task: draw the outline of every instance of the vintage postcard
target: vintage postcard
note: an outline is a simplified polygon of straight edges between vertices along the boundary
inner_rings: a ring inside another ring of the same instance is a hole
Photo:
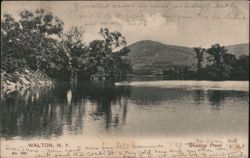
[[[3,1],[1,5],[1,94],[0,117],[0,158],[245,158],[249,157],[248,147],[249,117],[249,1],[142,1]]]

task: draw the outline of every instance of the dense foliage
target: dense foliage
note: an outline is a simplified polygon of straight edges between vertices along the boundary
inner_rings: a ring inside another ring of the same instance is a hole
[[[44,72],[53,78],[66,78],[70,75],[70,70],[68,64],[68,58],[64,51],[66,51],[62,43],[57,40],[63,33],[63,22],[51,13],[45,13],[44,10],[36,10],[34,13],[27,10],[23,10],[19,15],[21,20],[17,21],[10,15],[6,14],[3,19],[1,23],[1,31],[2,39],[1,37],[2,48],[1,53],[2,69],[8,72],[13,72],[27,67],[33,70],[40,70]]]
[[[205,48],[197,47],[193,49],[196,55],[196,62],[195,69],[187,66],[174,66],[170,69],[163,70],[162,73],[165,79],[172,79],[176,80],[180,79],[191,80],[249,80],[249,56],[245,55],[239,56],[238,58],[234,55],[228,52],[228,51],[225,47],[218,44],[213,44],[210,48],[206,49]]]
[[[130,62],[126,56],[129,51],[126,47],[125,38],[118,32],[111,32],[107,29],[101,29],[101,34],[104,38],[104,40],[91,42],[88,47],[82,40],[85,32],[78,27],[72,27],[71,30],[66,33],[63,32],[64,22],[51,13],[46,12],[42,9],[38,9],[34,12],[26,10],[20,12],[19,17],[20,20],[16,20],[10,15],[6,13],[1,21],[1,42],[2,46],[1,51],[1,59],[2,65],[1,69],[9,73],[28,68],[35,70],[39,70],[45,73],[53,79],[67,80],[73,77],[88,79],[95,77],[100,77],[111,78],[116,75],[124,76],[130,69]],[[121,49],[117,51],[113,51],[113,48],[117,48],[121,46]]]
[[[126,43],[123,36],[118,32],[111,32],[110,33],[108,29],[101,29],[100,32],[104,38],[104,40],[96,40],[92,41],[84,52],[78,56],[77,61],[76,59],[77,64],[77,68],[76,68],[78,75],[79,78],[89,78],[96,79],[101,78],[110,79],[112,78],[126,76],[127,73],[131,70],[130,61],[127,56],[128,52],[129,54],[129,49],[127,49],[126,44]],[[118,50],[116,49],[119,48]]]
[[[210,47],[210,48],[206,49],[202,48],[194,48],[194,50],[197,56],[196,55],[197,63],[197,68],[196,77],[199,79],[220,80],[248,80],[249,78],[249,56],[244,55],[238,58],[234,55],[227,52],[229,51],[223,46],[218,45],[220,44],[215,44]],[[206,56],[205,60],[204,56]]]

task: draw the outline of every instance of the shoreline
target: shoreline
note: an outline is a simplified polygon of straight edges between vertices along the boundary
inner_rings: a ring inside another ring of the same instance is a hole
[[[25,70],[17,71],[12,73],[8,73],[3,70],[1,70],[1,92],[5,92],[9,91],[10,92],[18,90],[25,88],[39,87],[48,86],[54,87],[55,86],[55,82],[52,79],[42,72],[38,70],[39,71],[35,71],[28,69],[23,69]]]

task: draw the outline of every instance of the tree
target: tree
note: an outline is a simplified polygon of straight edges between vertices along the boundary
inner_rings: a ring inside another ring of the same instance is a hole
[[[82,54],[78,63],[80,66],[78,67],[80,67],[78,75],[80,78],[84,78],[88,79],[94,76],[95,75],[103,73],[102,75],[105,76],[105,67],[103,64],[104,59],[105,61],[106,56],[112,53],[111,50],[104,47],[104,41],[99,40],[95,40],[90,43],[86,52],[87,53]],[[108,62],[104,63],[107,64],[108,64]]]
[[[242,63],[241,56],[238,60],[235,55],[228,53],[227,48],[226,50],[224,46],[220,46],[219,44],[214,44],[216,45],[212,45],[210,49],[209,47],[206,52],[207,52],[208,56],[208,60],[209,64],[207,65],[206,66],[204,70],[204,76],[206,79],[219,80],[238,79],[246,79],[246,77],[242,77],[242,76],[246,76],[248,67],[246,68],[247,66]],[[246,62],[243,63],[247,63],[248,61],[247,62],[248,56],[247,58],[243,57]]]
[[[197,64],[196,63],[198,73],[200,74],[198,75],[201,75],[202,65],[203,60],[204,62],[204,56],[203,58],[205,51],[205,49],[200,47],[196,48],[194,48],[194,50],[196,54]]]
[[[118,48],[121,50],[121,49],[125,48],[127,43],[126,42],[125,37],[123,37],[121,33],[116,31],[115,32],[111,32],[106,28],[101,28],[100,31],[100,33],[103,37],[108,47],[113,51]]]
[[[19,43],[22,42],[20,38],[20,32],[21,28],[19,23],[10,15],[9,14],[5,14],[3,17],[3,19],[1,21],[1,68],[7,72],[13,72],[24,67],[26,63],[23,59],[22,57],[23,55],[21,51],[19,50],[22,50]]]
[[[79,66],[78,61],[79,60],[81,55],[86,52],[86,46],[84,42],[83,41],[83,37],[85,30],[84,30],[80,27],[72,26],[68,32],[64,34],[63,38],[63,42],[65,46],[68,50],[68,54],[67,55],[69,58],[69,64],[71,68],[72,73],[72,77],[76,77],[79,70]]]
[[[249,56],[247,55],[243,55],[239,57],[234,65],[231,75],[231,79],[240,80],[249,80]]]
[[[56,16],[55,16],[50,12],[46,12],[45,10],[41,9],[37,9],[34,13],[31,11],[25,10],[20,13],[20,17],[21,17],[20,23],[22,26],[24,31],[35,32],[36,32],[44,36],[54,35],[58,35],[58,36],[62,35],[63,27],[64,24],[62,20],[61,20]]]
[[[210,47],[212,48],[207,49],[207,52],[209,56],[208,57],[208,61],[212,64],[210,65],[220,66],[223,62],[223,57],[227,52],[228,50],[224,48],[226,47],[222,46],[218,45],[220,44],[215,44]]]
[[[237,61],[237,60],[236,56],[232,54],[227,53],[223,55],[223,71],[222,76],[223,74],[224,78],[229,79],[231,78],[233,69],[234,69],[235,65]]]
[[[130,61],[127,57],[129,50],[126,46],[126,41],[122,41],[121,39],[124,39],[120,33],[116,32],[111,32],[110,33],[108,29],[101,29],[100,33],[104,38],[104,40],[95,40],[90,43],[85,53],[82,54],[79,59],[78,63],[79,67],[79,71],[78,76],[81,78],[98,78],[102,77],[109,78],[113,78],[116,76],[124,76],[128,73],[127,72],[131,70],[131,66]]]
[[[115,31],[116,32],[111,32],[106,28],[101,28],[100,31],[100,33],[104,38],[105,43],[106,47],[110,48],[115,55],[114,56],[115,60],[114,69],[114,73],[119,76],[125,76],[128,72],[132,70],[130,60],[127,55],[130,51],[127,47],[126,48],[127,43],[124,36],[119,32]]]
[[[46,60],[46,56],[47,56],[51,53],[49,50],[53,49],[54,45],[49,42],[53,41],[56,42],[56,39],[60,38],[62,34],[63,28],[63,24],[64,24],[59,18],[55,16],[51,13],[46,12],[42,9],[38,9],[34,12],[26,10],[25,10],[21,12],[20,13],[21,20],[19,22],[22,27],[21,34],[21,38],[24,42],[22,46],[24,48],[25,52],[29,52],[28,56],[29,60],[37,61],[34,63],[37,65],[29,65],[31,68],[36,69],[41,69],[40,67],[42,63]]]
[[[206,66],[206,73],[210,79],[216,80],[220,80],[228,78],[229,74],[230,71],[228,71],[226,66],[224,62],[224,57],[226,57],[227,51],[224,46],[220,46],[220,44],[215,44],[210,47],[212,48],[208,48],[206,52],[208,53],[208,57],[207,58],[209,63],[210,64]]]
[[[68,64],[67,65],[68,60],[66,55],[67,51],[63,45],[60,41],[61,36],[63,32],[63,22],[59,18],[55,16],[51,13],[46,12],[42,9],[38,9],[34,12],[26,10],[19,12],[20,20],[16,21],[14,18],[7,14],[5,15],[3,20],[1,23],[2,28],[0,33],[4,36],[1,39],[3,44],[1,54],[1,60],[7,65],[2,68],[7,70],[12,67],[11,72],[27,67],[35,70],[40,70],[50,75],[50,77],[57,78],[67,77],[69,71]],[[13,65],[17,65],[13,69]]]

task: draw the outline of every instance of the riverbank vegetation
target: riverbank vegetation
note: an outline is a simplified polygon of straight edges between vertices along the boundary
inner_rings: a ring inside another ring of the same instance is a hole
[[[196,64],[193,68],[186,66],[173,66],[171,69],[163,70],[162,74],[165,79],[198,80],[249,80],[249,55],[242,55],[237,57],[229,52],[225,47],[219,44],[215,44],[207,49],[199,47],[196,47],[192,50],[195,52]]]
[[[27,10],[21,11],[17,19],[9,14],[4,14],[1,23],[1,42],[2,46],[1,53],[1,73],[4,72],[10,74],[23,71],[27,69],[33,71],[39,71],[45,74],[53,80],[70,80],[72,77],[80,79],[112,78],[116,76],[126,76],[127,72],[131,70],[129,59],[127,58],[127,54],[129,51],[126,46],[125,38],[118,32],[112,32],[105,28],[100,29],[99,33],[103,36],[103,40],[94,40],[87,45],[82,41],[84,34],[84,30],[80,27],[72,27],[68,32],[64,32],[64,22],[56,16],[42,9],[37,9],[35,12]]]
[[[245,55],[243,55],[238,58],[234,55],[229,52],[228,51],[225,47],[220,45],[221,44],[215,44],[210,47],[210,48],[206,49],[202,48],[194,48],[195,54],[196,52],[197,66],[196,77],[199,79],[221,80],[248,80],[249,78],[249,56]]]

